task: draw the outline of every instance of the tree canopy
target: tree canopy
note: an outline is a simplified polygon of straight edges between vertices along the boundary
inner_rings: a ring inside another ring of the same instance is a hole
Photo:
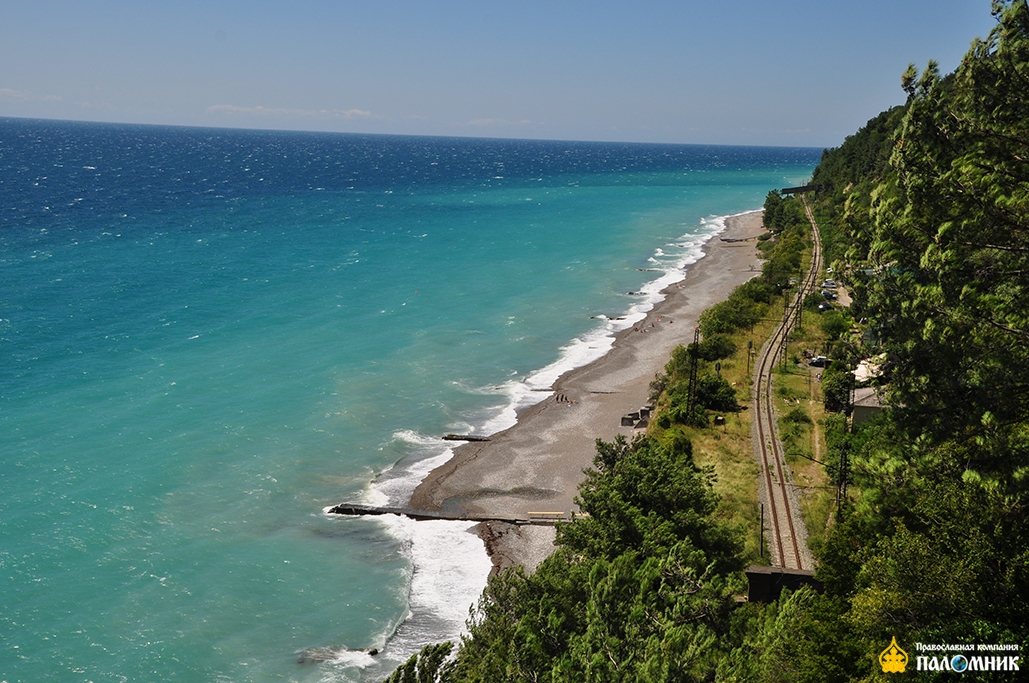
[[[1000,22],[987,38],[976,42],[953,75],[942,78],[933,62],[919,75],[912,67],[903,78],[909,97],[905,114],[895,134],[890,176],[873,192],[873,224],[867,260],[876,273],[868,292],[868,314],[880,324],[889,354],[895,404],[905,406],[906,418],[935,439],[959,432],[985,439],[999,430],[1016,439],[1029,415],[1029,97],[1029,13],[1024,2],[994,4]],[[1001,462],[980,463],[982,468],[1014,474],[1027,464],[1025,446],[1020,446]]]

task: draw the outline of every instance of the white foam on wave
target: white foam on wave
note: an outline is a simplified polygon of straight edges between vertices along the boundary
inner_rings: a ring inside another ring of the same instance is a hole
[[[452,443],[445,441],[438,437],[420,434],[412,430],[399,430],[393,434],[393,440],[408,443],[412,448],[412,453],[379,475],[364,492],[361,503],[377,506],[402,506],[406,504],[417,485],[434,469],[448,461],[453,455]]]
[[[328,661],[337,666],[343,668],[353,668],[364,669],[377,663],[372,655],[365,651],[357,650],[342,649],[335,652],[333,657]]]
[[[470,607],[477,602],[492,566],[481,539],[471,530],[478,522],[439,520],[415,521],[408,518],[389,515],[382,518],[392,534],[408,543],[414,569],[410,589],[410,612],[414,615],[425,614],[446,624],[449,630],[438,635],[445,639],[455,638],[464,633]]]
[[[664,290],[684,278],[684,269],[700,260],[704,255],[703,246],[712,238],[725,230],[727,216],[712,216],[701,219],[699,229],[682,235],[673,242],[657,248],[648,261],[660,266],[661,275],[643,284],[636,294],[639,298],[624,314],[616,318],[598,317],[599,325],[561,348],[559,357],[551,364],[532,373],[520,380],[511,380],[494,389],[508,395],[508,401],[475,432],[487,436],[516,425],[518,412],[545,399],[549,395],[546,391],[566,372],[588,364],[606,355],[614,345],[615,335],[644,319],[649,311],[665,298]]]
[[[403,542],[412,566],[407,615],[388,643],[385,653],[391,661],[401,663],[428,643],[450,641],[457,642],[467,629],[470,608],[478,602],[492,566],[482,541],[472,530],[476,522],[439,520],[417,521],[394,515],[384,515],[374,518],[394,537]]]
[[[374,657],[363,650],[337,649],[324,659],[330,666],[323,680],[334,681],[380,680],[427,644],[448,641],[457,643],[466,632],[470,609],[477,604],[493,566],[482,541],[473,530],[478,522],[441,520],[416,521],[399,515],[388,514],[364,518],[380,525],[387,535],[399,541],[410,563],[409,581],[399,589],[407,592],[407,613],[371,641],[384,644]]]
[[[598,325],[562,347],[556,361],[520,379],[511,379],[499,385],[484,387],[460,387],[467,392],[506,396],[506,401],[479,420],[478,425],[463,421],[454,428],[463,433],[486,436],[505,430],[516,424],[518,412],[547,398],[549,388],[565,373],[601,358],[611,350],[617,333],[636,324],[665,297],[664,290],[682,279],[686,268],[704,257],[703,246],[716,235],[725,230],[727,216],[710,216],[700,220],[698,229],[685,233],[673,241],[656,249],[648,260],[658,266],[659,276],[643,284],[635,294],[636,300],[622,315],[613,318],[597,316]],[[384,505],[387,500],[401,505],[431,470],[446,462],[454,454],[450,444],[435,436],[427,436],[408,430],[395,432],[392,438],[412,444],[415,452],[382,474],[367,492],[368,503]]]

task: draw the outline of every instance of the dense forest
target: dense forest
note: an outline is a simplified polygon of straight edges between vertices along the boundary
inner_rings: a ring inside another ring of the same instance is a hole
[[[834,348],[833,371],[847,378],[862,358],[881,357],[877,382],[888,409],[858,427],[848,426],[846,392],[828,409],[826,465],[851,485],[817,547],[817,574],[825,590],[800,589],[766,605],[737,601],[745,589],[742,531],[712,514],[718,503],[709,470],[696,465],[691,440],[647,434],[631,442],[598,443],[596,459],[580,489],[580,507],[589,517],[560,527],[556,552],[531,575],[512,570],[492,578],[470,622],[470,633],[460,645],[432,645],[392,675],[390,681],[864,681],[955,676],[952,670],[915,672],[916,643],[1029,645],[1029,298],[1029,8],[1024,0],[993,3],[996,26],[987,38],[976,41],[954,73],[942,76],[934,62],[901,75],[907,103],[878,115],[836,149],[826,150],[812,180],[820,189],[813,199],[829,262],[853,296],[848,318],[856,325]],[[655,387],[664,409],[653,426],[687,423],[703,429],[709,411],[732,409],[733,389],[705,370],[702,400],[686,412],[677,399],[685,366],[695,358],[709,364],[736,351],[726,334],[761,317],[799,271],[805,240],[798,201],[772,192],[766,205],[766,259],[763,273],[701,319],[706,344],[678,350]],[[884,673],[879,656],[895,637],[911,657],[906,673]],[[968,672],[970,680],[1018,680],[1019,672]]]

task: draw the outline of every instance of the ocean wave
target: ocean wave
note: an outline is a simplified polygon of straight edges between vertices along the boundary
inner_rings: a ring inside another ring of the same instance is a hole
[[[436,520],[418,521],[395,515],[384,515],[375,518],[390,535],[403,543],[412,567],[409,589],[408,613],[387,642],[380,655],[392,666],[400,665],[427,643],[450,641],[457,642],[467,630],[466,622],[485,585],[492,565],[482,541],[472,530],[476,522]]]
[[[560,347],[558,356],[553,362],[524,376],[512,378],[502,383],[478,387],[466,386],[455,380],[456,385],[466,393],[505,397],[499,406],[488,410],[476,418],[465,416],[454,429],[462,433],[486,436],[508,429],[516,423],[518,412],[547,398],[548,391],[563,374],[601,358],[612,348],[617,334],[643,320],[652,309],[665,298],[664,290],[683,279],[685,270],[704,256],[703,246],[726,228],[726,219],[739,214],[700,218],[699,224],[668,243],[655,248],[648,260],[657,265],[658,276],[644,283],[632,294],[637,298],[620,316],[596,316],[597,326]],[[412,492],[419,482],[417,475],[443,463],[452,451],[439,437],[403,430],[395,433],[392,438],[412,444],[414,452],[381,475],[373,488],[381,489],[389,479],[390,499],[398,497],[403,484]]]
[[[375,659],[372,655],[365,651],[359,651],[343,649],[334,652],[332,657],[328,661],[335,665],[346,668],[357,668],[364,669],[376,663]]]
[[[453,444],[437,436],[424,435],[412,430],[399,430],[393,434],[393,440],[406,443],[411,447],[410,453],[383,472],[364,490],[360,503],[376,506],[404,506],[417,486],[432,470],[448,461],[453,455]]]
[[[433,447],[442,443],[441,439],[437,436],[423,435],[413,430],[405,429],[394,432],[392,436],[393,440],[398,441],[403,441],[421,447]]]
[[[664,290],[683,279],[685,269],[699,261],[704,255],[703,246],[726,228],[726,220],[732,216],[710,216],[701,219],[697,230],[685,233],[671,242],[656,249],[648,261],[661,265],[660,276],[643,284],[635,294],[641,297],[621,315],[613,317],[597,316],[598,326],[573,339],[560,349],[558,358],[552,363],[531,373],[523,378],[509,380],[501,385],[480,389],[481,393],[502,393],[507,395],[508,401],[485,420],[475,433],[488,436],[516,425],[518,412],[546,399],[549,394],[547,390],[565,373],[588,364],[602,357],[611,350],[618,332],[631,327],[645,318],[652,309],[665,298]]]

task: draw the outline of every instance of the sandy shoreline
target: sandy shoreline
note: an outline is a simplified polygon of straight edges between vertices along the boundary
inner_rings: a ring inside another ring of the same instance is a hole
[[[575,509],[574,500],[583,469],[593,463],[595,438],[611,441],[619,432],[631,438],[634,428],[620,426],[620,417],[648,403],[649,386],[655,375],[663,370],[675,345],[691,342],[697,318],[704,309],[726,298],[732,289],[757,274],[761,270],[754,241],[726,242],[721,238],[750,238],[763,233],[759,210],[727,218],[725,230],[704,245],[705,256],[687,269],[683,280],[664,290],[665,298],[634,327],[618,333],[612,349],[600,359],[562,375],[553,385],[553,392],[547,399],[520,412],[516,425],[492,436],[489,442],[471,442],[456,448],[454,457],[430,473],[414,491],[409,505],[413,508],[527,518],[529,512],[568,512]],[[489,523],[479,530],[497,567],[522,564],[531,569],[550,552],[555,531],[549,527],[524,527]]]

